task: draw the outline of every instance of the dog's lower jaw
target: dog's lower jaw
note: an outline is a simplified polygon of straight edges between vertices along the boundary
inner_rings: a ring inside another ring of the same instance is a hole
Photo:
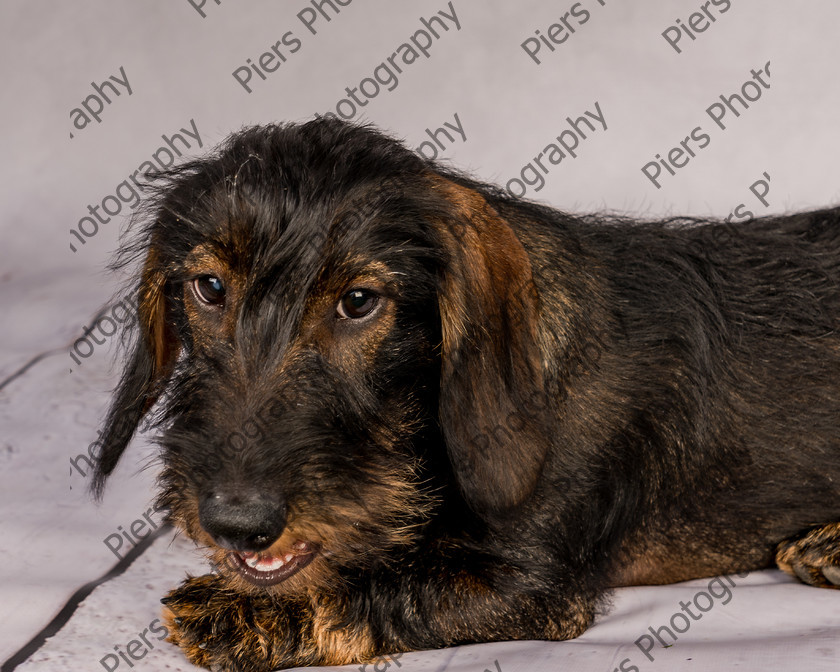
[[[268,555],[261,553],[250,552],[246,553],[230,552],[227,556],[229,566],[247,581],[258,586],[272,586],[283,582],[307,566],[315,558],[318,551],[317,546],[303,541],[298,541],[295,549],[281,555]]]

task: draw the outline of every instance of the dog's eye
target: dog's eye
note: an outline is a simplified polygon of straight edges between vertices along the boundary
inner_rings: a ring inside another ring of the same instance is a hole
[[[224,304],[225,294],[225,289],[222,280],[214,276],[204,275],[193,280],[193,288],[195,293],[199,300],[208,305],[218,306]]]
[[[376,307],[379,298],[378,295],[368,290],[360,289],[348,291],[341,299],[337,307],[337,311],[340,316],[344,318],[357,319],[366,316]]]

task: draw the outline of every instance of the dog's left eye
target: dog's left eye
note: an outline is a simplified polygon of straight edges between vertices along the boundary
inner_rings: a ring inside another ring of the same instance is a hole
[[[344,318],[355,319],[363,317],[371,313],[378,303],[378,295],[368,290],[360,289],[348,291],[341,299],[337,307],[338,315]]]
[[[206,275],[197,278],[193,280],[193,288],[195,293],[199,300],[208,305],[217,306],[224,304],[225,294],[225,288],[222,280],[214,276]]]

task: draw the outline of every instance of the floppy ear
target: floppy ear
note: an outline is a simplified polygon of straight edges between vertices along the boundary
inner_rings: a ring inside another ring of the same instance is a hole
[[[547,426],[544,380],[538,337],[539,296],[533,281],[530,261],[522,245],[511,228],[477,191],[441,180],[435,186],[453,206],[453,219],[439,224],[440,236],[447,258],[438,297],[442,328],[442,368],[439,416],[453,468],[467,502],[478,512],[500,512],[520,504],[531,494],[539,478],[547,454],[550,431]]]
[[[145,262],[138,291],[138,332],[133,352],[117,387],[105,423],[105,427],[92,481],[91,489],[97,499],[101,497],[106,479],[114,469],[140,422],[160,395],[161,389],[170,376],[179,352],[179,346],[172,327],[168,320],[168,307],[165,293],[166,277],[164,269],[159,266],[157,255],[151,246]]]

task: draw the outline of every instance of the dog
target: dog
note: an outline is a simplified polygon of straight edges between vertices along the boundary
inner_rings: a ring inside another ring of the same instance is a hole
[[[205,548],[218,571],[186,580],[162,600],[170,637],[194,664],[215,670],[263,671],[299,666],[363,663],[387,654],[501,640],[565,640],[582,634],[616,586],[667,583],[778,566],[811,586],[840,586],[840,208],[734,223],[686,218],[642,222],[613,216],[573,216],[508,194],[418,155],[372,127],[321,117],[306,123],[252,127],[233,135],[216,152],[162,175],[122,261],[138,260],[138,330],[110,408],[92,487],[98,496],[140,421],[153,416],[162,450],[159,505],[173,525]]]

